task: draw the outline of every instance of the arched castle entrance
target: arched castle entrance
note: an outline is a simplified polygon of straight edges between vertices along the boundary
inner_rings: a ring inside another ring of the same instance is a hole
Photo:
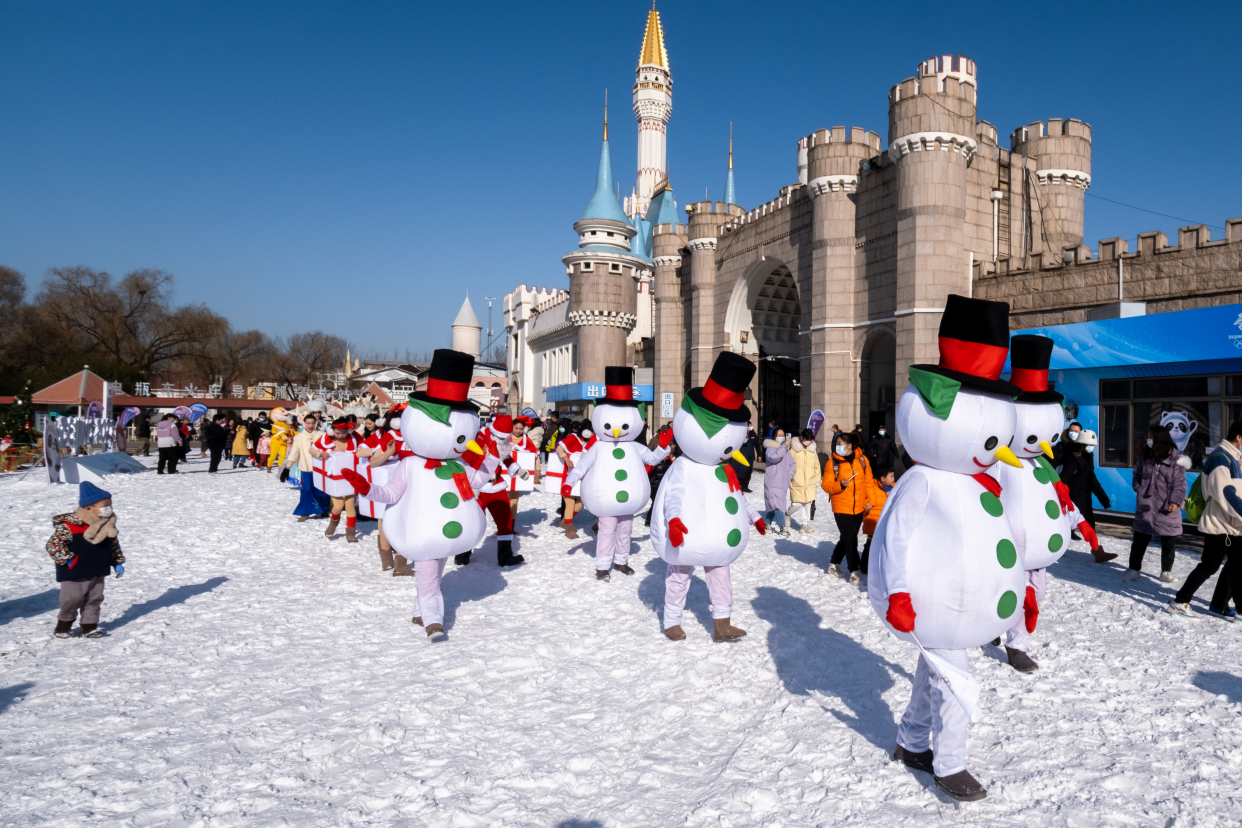
[[[860,373],[860,412],[867,438],[874,435],[881,426],[886,427],[890,436],[895,436],[896,340],[894,332],[886,326],[869,332],[862,354],[862,369]]]
[[[762,431],[770,417],[786,429],[800,429],[805,425],[800,420],[800,366],[801,346],[799,334],[801,319],[800,299],[796,281],[784,261],[765,256],[749,266],[735,284],[726,315],[726,330],[732,350],[758,362],[754,400],[758,413],[757,430]]]

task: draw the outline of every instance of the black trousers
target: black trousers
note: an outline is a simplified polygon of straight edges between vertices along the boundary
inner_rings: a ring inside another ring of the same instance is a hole
[[[208,450],[210,455],[209,472],[216,472],[220,463],[224,451],[224,447],[209,447]]]
[[[1129,568],[1141,571],[1144,557],[1148,545],[1154,536],[1136,531],[1133,535],[1129,564]],[[1175,558],[1175,536],[1159,536],[1161,544],[1161,572],[1171,571]]]
[[[873,538],[869,534],[866,541],[862,552],[860,569],[864,575],[868,574],[868,566],[870,550]]]
[[[1085,493],[1071,491],[1071,499],[1072,501],[1089,525],[1094,529],[1096,525],[1092,497],[1090,492]]]
[[[855,515],[834,513],[834,518],[840,533],[840,539],[834,549],[831,559],[831,564],[839,564],[844,558],[848,569],[852,574],[860,568],[860,559],[857,541],[858,533],[861,527],[864,514],[860,513]]]
[[[1203,555],[1200,562],[1192,571],[1175,596],[1177,603],[1189,603],[1197,591],[1225,562],[1211,600],[1211,607],[1221,611],[1227,609],[1230,597],[1242,595],[1242,538],[1223,535],[1213,535],[1205,534]]]
[[[174,473],[180,456],[181,450],[180,446],[158,447],[158,457],[159,457],[157,469],[158,473],[164,473],[166,468],[169,473]]]

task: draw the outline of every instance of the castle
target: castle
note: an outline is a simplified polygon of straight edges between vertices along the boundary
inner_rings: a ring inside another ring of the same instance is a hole
[[[961,55],[934,56],[918,65],[915,74],[890,88],[887,140],[865,128],[837,126],[800,138],[796,147],[797,180],[757,209],[745,210],[734,202],[731,155],[724,200],[689,203],[679,215],[668,183],[665,148],[673,85],[658,14],[650,11],[633,93],[640,134],[637,186],[621,206],[614,194],[606,131],[595,193],[576,225],[580,246],[563,258],[571,285],[563,303],[561,336],[575,337],[567,382],[601,382],[605,364],[650,366],[655,399],[704,384],[717,353],[732,349],[759,362],[748,400],[759,418],[799,427],[817,407],[831,424],[892,427],[893,402],[905,387],[908,365],[938,361],[937,331],[947,295],[951,293],[1010,301],[1015,329],[1127,314],[1242,301],[1242,220],[1228,221],[1224,240],[1211,241],[1204,226],[1183,228],[1178,246],[1170,247],[1162,233],[1142,234],[1133,254],[1119,238],[1100,242],[1096,259],[1083,243],[1084,196],[1091,183],[1092,128],[1081,120],[1055,118],[1018,127],[1002,149],[995,126],[977,117],[979,73],[975,62]],[[523,405],[536,405],[538,390],[553,387],[531,348],[517,336],[510,346],[513,376],[523,381]],[[525,287],[506,298],[506,326],[524,312],[532,328],[539,320]],[[652,299],[650,342],[637,324],[644,290]],[[656,426],[668,420],[657,407]]]

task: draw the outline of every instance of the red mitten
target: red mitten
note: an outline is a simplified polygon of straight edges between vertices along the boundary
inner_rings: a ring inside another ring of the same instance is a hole
[[[468,449],[461,457],[461,461],[470,468],[476,470],[480,469],[485,459],[485,455]]]
[[[1065,483],[1059,481],[1052,484],[1058,495],[1060,502],[1061,510],[1063,514],[1074,508],[1068,487]]]
[[[762,518],[758,518],[754,525],[761,535],[766,535],[766,526],[765,522]]]
[[[671,428],[665,428],[660,430],[658,437],[658,443],[661,448],[667,448],[673,440],[673,432]]]
[[[566,498],[572,498],[572,486],[568,484],[563,484],[561,487],[561,495]]]
[[[1026,630],[1030,633],[1035,632],[1039,611],[1035,591],[1032,586],[1028,586],[1026,590],[1026,595],[1024,605]]]
[[[680,547],[684,541],[684,536],[688,534],[688,529],[680,518],[673,518],[668,524],[670,541],[674,547]]]
[[[909,593],[900,592],[889,596],[889,608],[886,614],[886,620],[897,632],[909,633],[914,631],[916,614],[913,609]]]
[[[341,475],[353,488],[359,494],[365,495],[371,490],[371,484],[363,477],[353,470],[349,469],[343,469]]]
[[[1097,534],[1088,522],[1084,520],[1078,524],[1078,530],[1089,544],[1092,551],[1099,549],[1099,543]]]

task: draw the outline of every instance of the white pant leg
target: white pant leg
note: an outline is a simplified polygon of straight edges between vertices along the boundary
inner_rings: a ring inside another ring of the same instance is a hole
[[[793,502],[787,517],[792,521],[796,520],[800,527],[805,526],[810,524],[810,503],[803,503]]]
[[[613,548],[613,564],[623,565],[627,564],[631,548],[633,516],[617,516]]]
[[[912,685],[910,701],[899,723],[897,738],[897,743],[910,752],[920,753],[930,749],[933,718],[931,707],[931,689],[932,673],[926,659],[920,653]]]
[[[595,565],[596,570],[610,570],[612,566],[615,546],[615,539],[618,527],[618,518],[602,516],[598,518],[598,530],[596,542]]]
[[[429,560],[422,560],[414,562],[416,588],[417,592],[416,613],[422,618],[424,627],[443,623],[444,603],[441,587],[441,580],[448,558]]]
[[[666,599],[663,622],[664,630],[680,625],[694,567],[690,566],[669,564],[666,575]]]
[[[1026,628],[1025,614],[1024,609],[1025,593],[1020,598],[1015,622],[1006,635],[1006,646],[1016,650],[1027,651],[1029,643],[1029,635]],[[1041,604],[1046,586],[1046,568],[1026,571],[1028,586],[1033,587],[1036,595],[1036,601]]]
[[[966,769],[966,749],[969,718],[943,681],[931,668],[926,659],[920,654],[909,704],[899,725],[897,742],[911,752],[933,751],[933,769],[936,776],[945,777]],[[969,662],[965,650],[936,649],[931,651],[960,669],[969,672]]]
[[[732,593],[730,568],[727,564],[723,566],[704,566],[704,572],[710,596],[712,614],[714,619],[730,618],[732,609]]]

